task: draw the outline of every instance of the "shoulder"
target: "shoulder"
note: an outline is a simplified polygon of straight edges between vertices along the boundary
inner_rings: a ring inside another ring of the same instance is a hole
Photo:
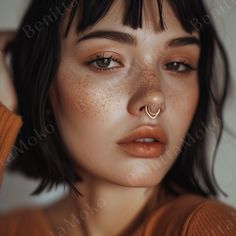
[[[0,235],[8,236],[25,235],[29,235],[33,236],[40,235],[50,236],[52,235],[50,229],[50,228],[40,208],[20,208],[5,213],[1,213],[0,216]]]
[[[236,235],[236,209],[228,205],[217,200],[209,199],[198,195],[192,194],[185,194],[171,200],[154,210],[147,221],[145,229],[148,234],[144,234],[150,236],[154,235],[179,236],[195,236]]]
[[[197,206],[188,216],[185,222],[184,221],[183,232],[182,230],[184,236],[187,235],[210,236],[217,235],[236,235],[236,208],[233,207],[225,203],[218,201],[220,200],[207,199]]]

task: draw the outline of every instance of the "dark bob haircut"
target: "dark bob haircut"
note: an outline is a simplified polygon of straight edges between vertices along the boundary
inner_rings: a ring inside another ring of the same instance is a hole
[[[62,1],[58,0],[32,0],[23,19],[11,48],[11,63],[14,81],[19,99],[19,113],[23,119],[23,124],[11,154],[13,158],[8,168],[13,171],[19,171],[29,177],[40,180],[40,183],[31,195],[37,195],[47,188],[48,190],[59,184],[67,184],[75,193],[83,196],[75,186],[75,181],[83,181],[75,169],[60,135],[53,114],[47,114],[47,109],[52,110],[49,98],[49,91],[51,83],[56,76],[61,56],[60,29],[61,24],[64,19],[63,15],[67,13],[66,29],[63,36],[67,36],[73,20],[78,13],[81,19],[77,23],[77,32],[79,33],[94,25],[105,16],[115,1],[111,0],[66,0]],[[175,186],[206,197],[213,196],[218,196],[218,190],[222,191],[218,185],[215,177],[213,165],[207,157],[207,137],[212,133],[216,134],[216,143],[212,159],[214,164],[217,149],[220,141],[223,127],[223,107],[228,91],[230,79],[228,60],[224,49],[212,20],[205,22],[206,17],[210,15],[202,0],[167,0],[174,11],[184,30],[189,33],[198,32],[200,37],[201,50],[198,68],[198,77],[200,92],[199,102],[196,111],[182,147],[178,154],[178,158],[165,177],[162,182],[167,190],[176,195],[182,194]],[[135,29],[142,28],[142,16],[143,0],[124,0],[125,10],[122,23]],[[163,0],[156,0],[159,14],[159,23],[163,31],[166,29],[165,20],[162,9]]]

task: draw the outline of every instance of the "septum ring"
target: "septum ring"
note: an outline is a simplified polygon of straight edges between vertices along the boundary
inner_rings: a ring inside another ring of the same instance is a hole
[[[156,113],[151,112],[150,108],[147,106],[145,106],[145,110],[147,114],[151,119],[155,119],[160,113],[161,112],[161,108],[160,107]]]

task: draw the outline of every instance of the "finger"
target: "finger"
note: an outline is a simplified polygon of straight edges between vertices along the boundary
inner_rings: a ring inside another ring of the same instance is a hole
[[[16,96],[13,82],[11,76],[10,71],[6,63],[5,59],[5,55],[0,51],[0,102],[1,102],[12,111],[15,111],[17,108],[17,100]]]
[[[1,30],[0,35],[0,51],[3,53],[7,52],[6,51],[7,45],[14,40],[14,39],[16,35],[17,34],[13,31],[6,31],[2,32]]]

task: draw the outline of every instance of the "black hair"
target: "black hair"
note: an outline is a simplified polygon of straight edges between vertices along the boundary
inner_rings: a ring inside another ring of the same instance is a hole
[[[77,193],[82,195],[74,185],[75,181],[82,181],[70,159],[66,148],[61,138],[53,115],[47,115],[47,109],[52,110],[49,99],[49,89],[58,69],[60,58],[60,25],[68,12],[67,25],[64,36],[67,37],[72,22],[76,15],[80,15],[76,29],[78,33],[95,24],[105,16],[115,0],[66,0],[62,1],[58,0],[32,0],[21,23],[14,43],[12,47],[12,58],[11,62],[14,80],[19,100],[19,113],[23,118],[23,125],[18,136],[12,153],[16,154],[9,166],[11,171],[19,171],[32,178],[39,179],[40,184],[31,195],[39,194],[48,187],[48,191],[54,186],[62,183],[67,184]],[[211,15],[202,0],[168,0],[183,28],[190,33],[198,31],[200,37],[201,49],[198,70],[200,96],[198,105],[190,127],[187,133],[185,141],[176,161],[163,180],[166,188],[175,195],[181,194],[173,186],[175,185],[194,193],[204,196],[218,196],[219,187],[214,175],[214,166],[210,162],[207,152],[207,127],[211,126],[212,121],[219,121],[215,131],[217,140],[214,152],[214,161],[224,125],[223,118],[223,109],[230,81],[229,64],[225,51],[212,20],[206,23],[202,20]],[[123,18],[123,24],[137,29],[142,27],[142,14],[143,0],[124,0],[125,10]],[[163,0],[156,0],[159,14],[159,23],[162,29],[165,30],[165,19],[162,8]],[[32,139],[41,132],[39,139]],[[47,132],[50,126],[52,132]],[[215,72],[220,67],[221,71]],[[217,85],[221,83],[221,88]]]

